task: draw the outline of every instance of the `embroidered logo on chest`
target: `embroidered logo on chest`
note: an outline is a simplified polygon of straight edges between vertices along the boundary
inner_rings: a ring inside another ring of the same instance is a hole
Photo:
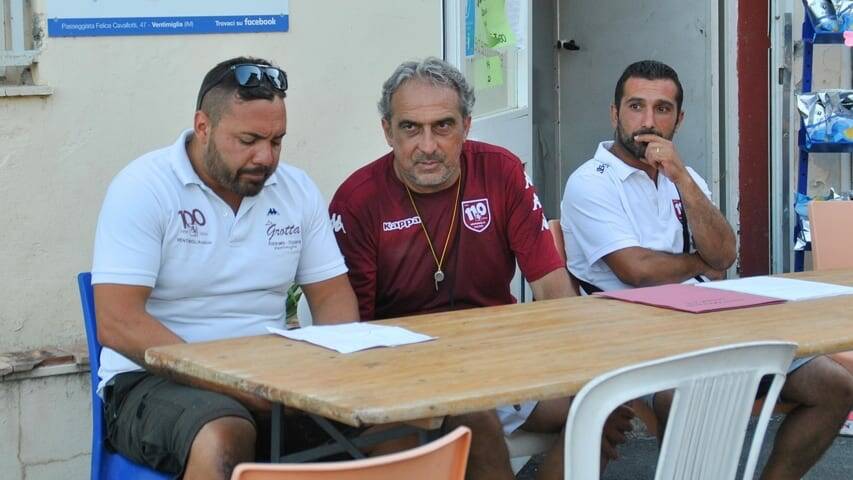
[[[179,210],[177,214],[181,221],[182,228],[178,233],[176,240],[180,243],[189,244],[200,244],[207,245],[213,243],[205,237],[208,237],[207,227],[207,221],[203,212],[199,209],[194,209],[190,210],[186,209],[184,210]]]
[[[677,218],[680,222],[683,221],[683,208],[682,201],[679,199],[672,199],[673,207]]]
[[[480,234],[487,229],[491,222],[491,215],[489,203],[487,198],[464,201],[461,203],[463,224],[470,230]]]
[[[293,224],[283,225],[277,224],[269,220],[265,223],[267,241],[268,245],[277,251],[282,250],[292,252],[301,249],[302,240],[301,233],[301,226]]]

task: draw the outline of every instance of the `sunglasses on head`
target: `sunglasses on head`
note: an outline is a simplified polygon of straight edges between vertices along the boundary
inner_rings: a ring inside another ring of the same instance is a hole
[[[268,65],[256,64],[236,64],[231,66],[205,88],[200,93],[197,104],[197,110],[200,110],[203,99],[207,93],[225,79],[228,75],[233,73],[235,79],[240,87],[247,88],[252,88],[260,86],[265,78],[270,86],[275,90],[279,92],[286,92],[288,86],[286,73],[279,68]]]

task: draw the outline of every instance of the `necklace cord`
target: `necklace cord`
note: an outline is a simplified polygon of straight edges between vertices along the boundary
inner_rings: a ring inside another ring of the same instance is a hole
[[[442,271],[442,267],[455,224],[459,201],[462,180],[461,175],[458,180],[457,187],[456,198],[453,205],[453,211],[450,226],[441,255],[440,260],[437,255],[428,232],[426,228],[424,219],[420,214],[408,185],[404,184],[407,193],[414,210],[416,214],[421,221],[421,226],[427,241],[429,248],[436,263],[438,271]]]

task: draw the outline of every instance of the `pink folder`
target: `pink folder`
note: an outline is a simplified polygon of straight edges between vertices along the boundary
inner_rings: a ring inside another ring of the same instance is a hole
[[[648,305],[695,313],[700,313],[779,303],[783,303],[783,299],[736,292],[712,288],[705,288],[682,284],[670,284],[660,286],[648,287],[617,291],[601,292],[596,294],[604,297]]]

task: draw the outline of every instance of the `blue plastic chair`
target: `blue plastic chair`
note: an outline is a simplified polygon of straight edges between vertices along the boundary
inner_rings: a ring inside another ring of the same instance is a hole
[[[97,392],[101,346],[97,338],[97,332],[93,290],[91,283],[91,275],[88,271],[78,274],[78,284],[86,333],[91,371],[92,412],[93,426],[92,437],[91,480],[127,479],[146,480],[164,480],[172,478],[172,475],[156,471],[145,466],[136,463],[117,453],[111,452],[104,447],[105,425],[103,414],[103,403]]]

